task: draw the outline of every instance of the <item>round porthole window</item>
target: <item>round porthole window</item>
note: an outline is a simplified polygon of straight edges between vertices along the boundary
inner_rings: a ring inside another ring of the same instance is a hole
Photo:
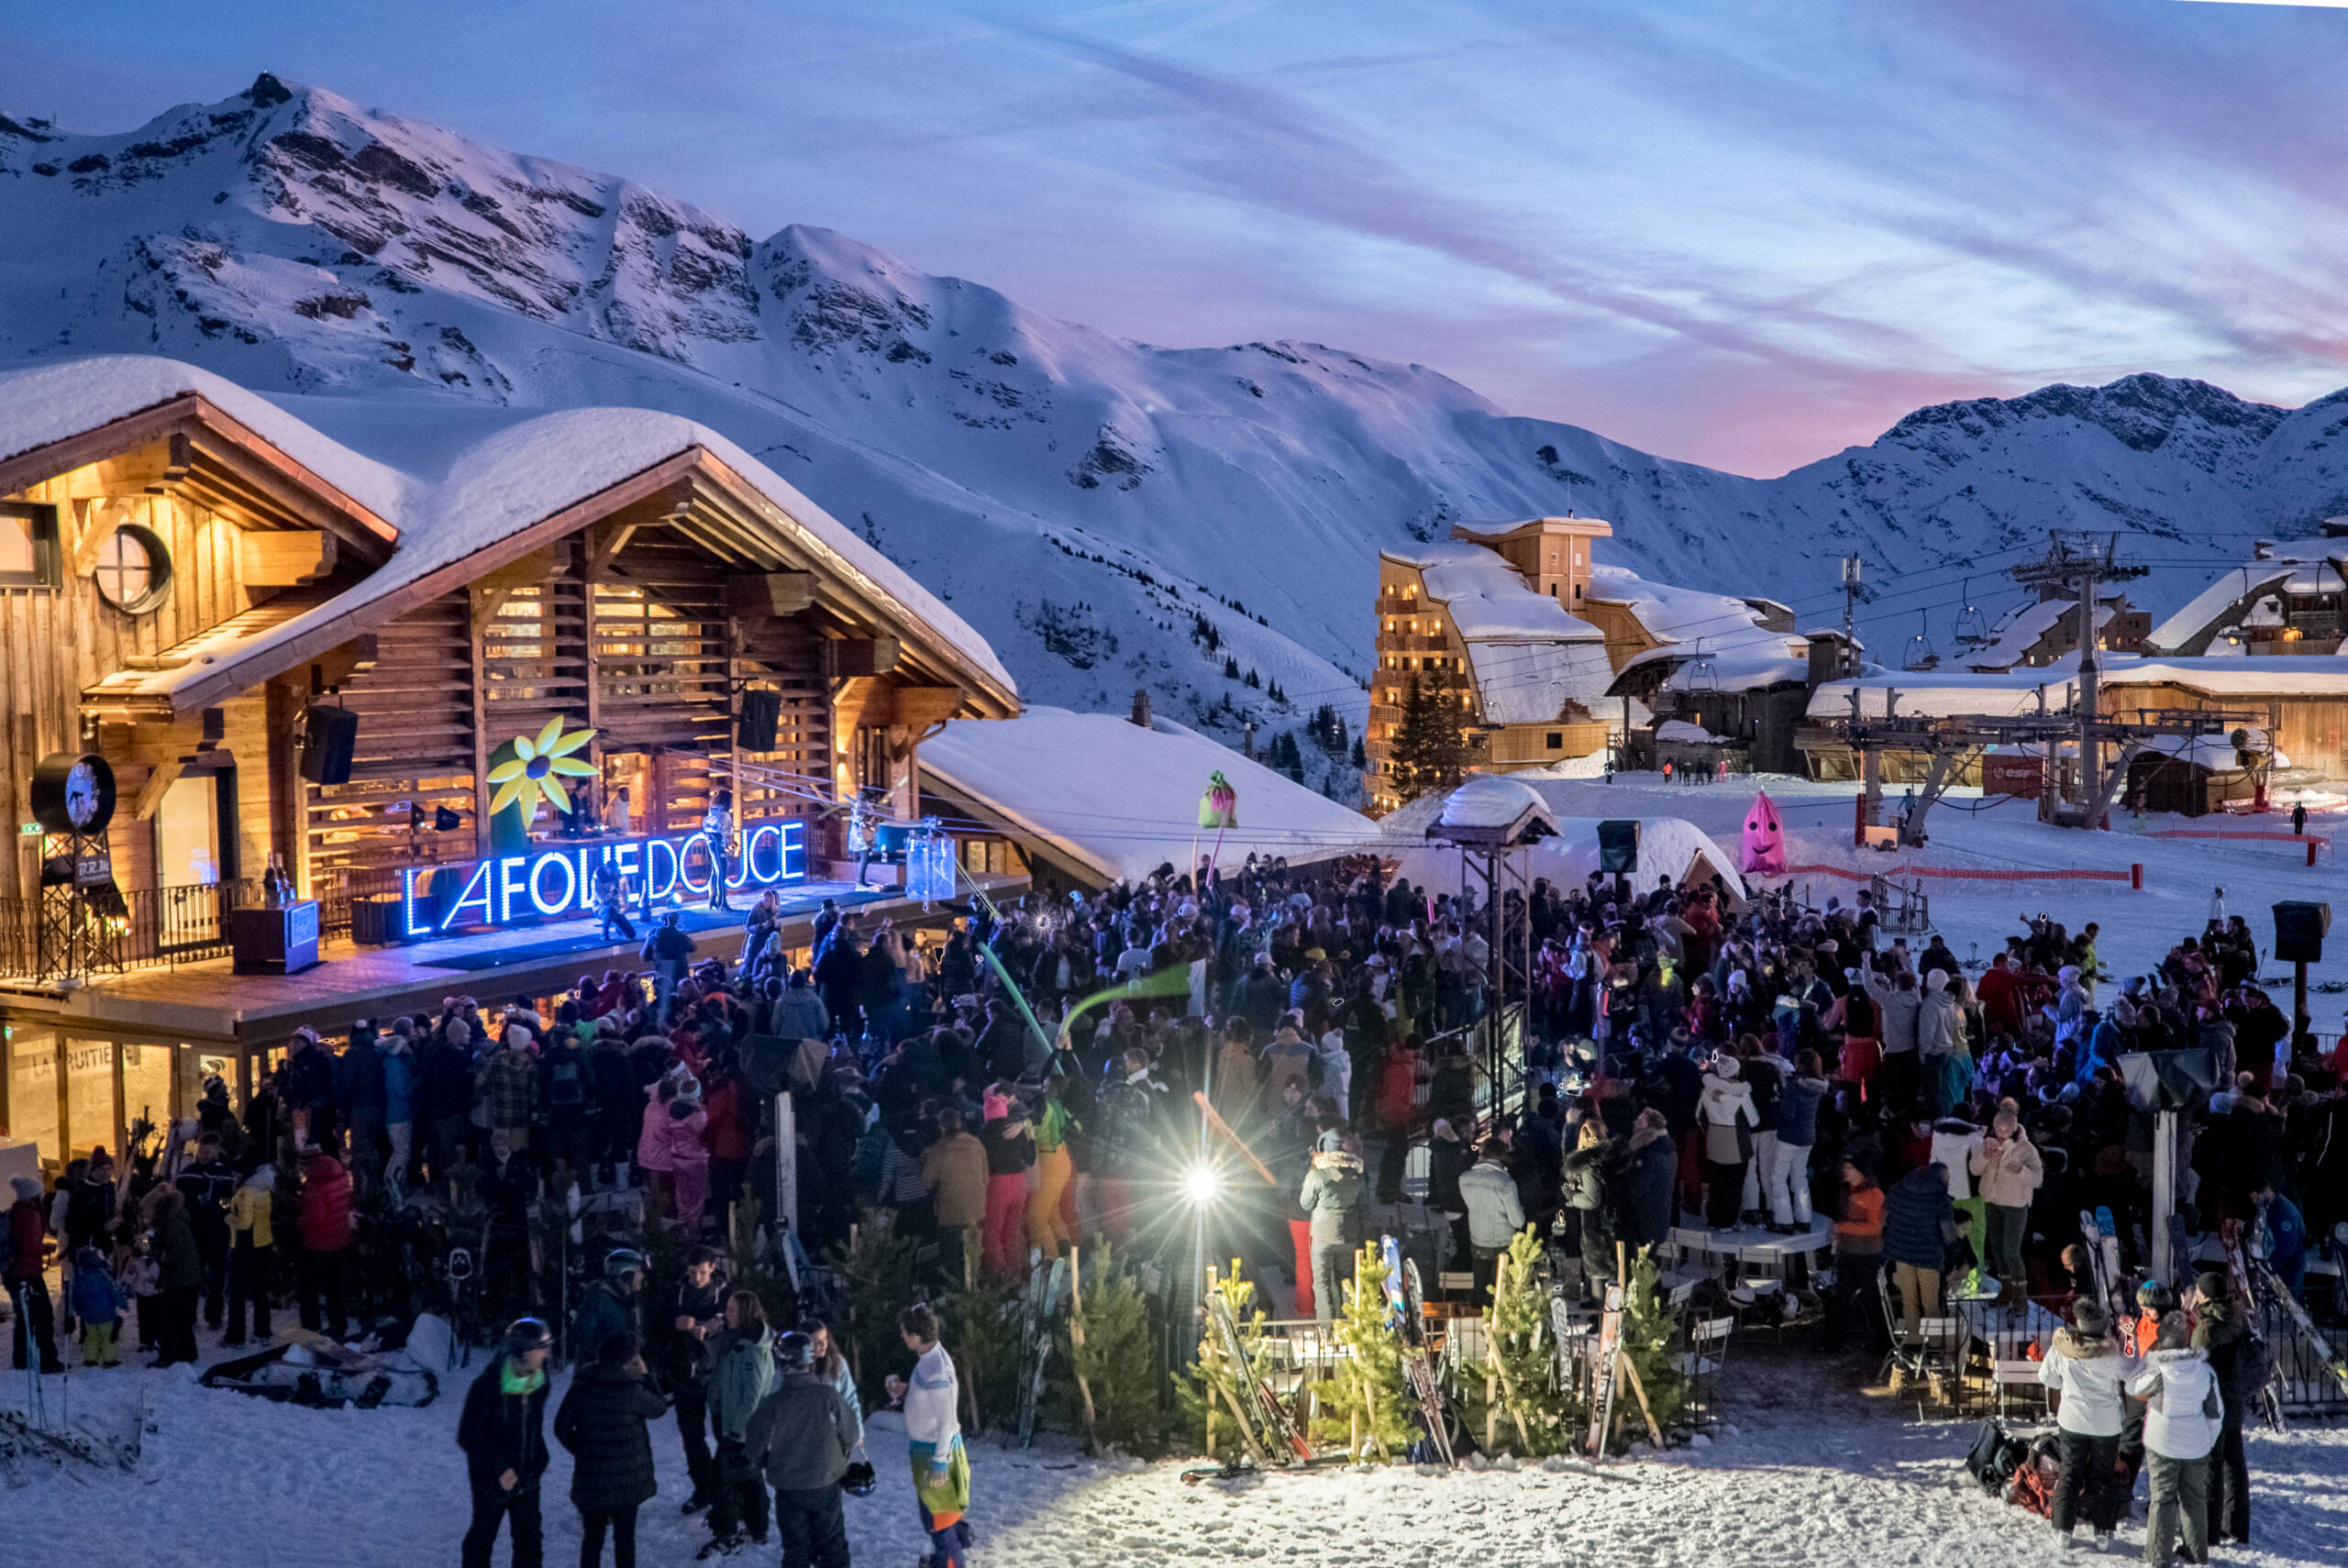
[[[109,603],[128,613],[142,613],[159,606],[168,591],[172,568],[163,541],[149,529],[133,524],[117,526],[100,547],[94,575],[99,594]]]

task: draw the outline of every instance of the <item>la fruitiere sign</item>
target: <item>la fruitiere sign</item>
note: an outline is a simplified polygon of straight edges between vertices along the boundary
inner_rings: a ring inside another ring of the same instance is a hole
[[[402,868],[400,936],[407,940],[596,913],[595,874],[601,864],[612,862],[633,892],[628,907],[648,913],[674,897],[707,897],[713,862],[705,832],[686,834],[606,839],[494,856],[471,863],[440,863]],[[728,890],[770,889],[804,880],[806,873],[804,821],[788,819],[756,823],[744,830],[725,882]],[[429,877],[431,885],[419,896],[419,878]]]

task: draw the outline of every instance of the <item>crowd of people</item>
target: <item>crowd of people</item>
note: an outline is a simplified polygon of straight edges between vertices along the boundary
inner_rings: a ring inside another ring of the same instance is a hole
[[[2064,1365],[2098,1362],[2077,1215],[2109,1209],[2132,1270],[2150,1216],[2152,1118],[2127,1095],[2116,1064],[2130,1052],[2204,1048],[2217,1078],[2186,1116],[2199,1225],[2238,1224],[2293,1286],[2308,1241],[2348,1215],[2348,1110],[2341,1061],[2260,990],[2252,933],[2221,910],[2143,975],[2113,976],[2098,955],[2098,928],[2029,917],[1977,972],[1942,944],[1889,933],[1867,895],[1806,909],[1784,894],[1602,879],[1510,892],[1501,928],[1530,933],[1523,1103],[1493,1116],[1471,1025],[1487,1010],[1491,911],[1387,877],[1368,858],[1298,867],[1256,860],[969,911],[941,941],[825,906],[805,953],[786,952],[772,896],[751,911],[738,957],[694,964],[667,922],[646,936],[644,972],[582,976],[567,994],[364,1023],[334,1045],[304,1033],[239,1110],[208,1084],[192,1157],[144,1183],[119,1176],[103,1149],[69,1169],[54,1193],[21,1190],[7,1231],[18,1358],[57,1363],[41,1264],[54,1245],[87,1365],[116,1359],[110,1327],[129,1302],[160,1361],[192,1359],[198,1312],[233,1344],[266,1331],[286,1286],[305,1328],[347,1329],[345,1255],[368,1224],[417,1202],[486,1212],[504,1257],[527,1259],[533,1205],[571,1187],[637,1191],[649,1222],[692,1244],[723,1239],[734,1207],[771,1166],[771,1090],[792,1091],[801,1240],[814,1257],[877,1217],[921,1245],[934,1286],[1024,1275],[1030,1257],[1099,1233],[1121,1248],[1164,1240],[1166,1203],[1201,1166],[1268,1170],[1270,1185],[1236,1181],[1226,1218],[1298,1315],[1331,1316],[1352,1246],[1405,1197],[1441,1216],[1449,1264],[1483,1272],[1525,1224],[1548,1236],[1562,1275],[1594,1286],[1611,1274],[1616,1244],[1653,1245],[1678,1226],[1833,1232],[1833,1271],[1818,1346],[1884,1345],[1883,1277],[1903,1330],[1942,1314],[1953,1271],[1978,1264],[2010,1301],[2080,1302]],[[704,1275],[692,1300],[644,1322],[639,1306],[570,1324],[571,1430],[612,1463],[579,1504],[626,1541],[636,1447],[610,1434],[649,1409],[631,1368],[652,1356],[718,1539],[764,1532],[767,1505],[738,1485],[765,1452],[770,1478],[813,1474],[798,1440],[760,1449],[760,1402],[805,1372],[854,1405],[826,1351],[821,1324],[771,1336],[753,1297],[715,1298]],[[479,1537],[526,1521],[513,1477],[531,1474],[535,1342],[509,1343],[496,1386],[467,1406]],[[552,1313],[542,1272],[518,1263],[499,1284],[499,1318]],[[2185,1343],[2156,1324],[2137,1378],[2169,1377]],[[642,1273],[625,1258],[588,1295],[620,1301]],[[2238,1453],[2241,1404],[2221,1386],[2221,1452]],[[2184,1303],[2194,1342],[2224,1309],[2199,1291]],[[2246,1540],[2247,1505],[2226,1501],[2214,1534]],[[831,1522],[792,1504],[788,1529],[828,1540]],[[2152,1445],[2188,1446],[2191,1424],[2171,1416]]]

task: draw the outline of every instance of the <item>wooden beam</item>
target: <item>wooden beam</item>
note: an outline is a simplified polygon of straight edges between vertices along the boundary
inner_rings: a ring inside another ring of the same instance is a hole
[[[888,700],[890,723],[923,730],[954,717],[968,699],[959,688],[946,686],[896,686],[890,690]]]
[[[168,790],[183,773],[183,764],[175,757],[156,763],[137,797],[135,815],[140,821],[152,820],[159,811]]]
[[[797,614],[812,607],[814,602],[814,573],[803,571],[739,574],[726,580],[728,606],[737,617],[751,623]]]
[[[246,587],[301,586],[325,577],[334,570],[338,556],[338,536],[327,530],[266,530],[242,529],[238,537],[240,579]]]
[[[865,677],[885,674],[896,668],[902,646],[895,637],[827,639],[821,646],[825,673],[834,678]]]

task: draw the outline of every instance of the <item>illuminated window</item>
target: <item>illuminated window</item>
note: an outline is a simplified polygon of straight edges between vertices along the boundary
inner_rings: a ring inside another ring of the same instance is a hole
[[[161,539],[150,530],[131,524],[117,526],[100,547],[93,578],[102,599],[127,613],[149,612],[161,603],[167,591],[172,572],[168,554]]]
[[[60,582],[56,514],[54,506],[7,502],[0,502],[0,587],[56,588]]]

